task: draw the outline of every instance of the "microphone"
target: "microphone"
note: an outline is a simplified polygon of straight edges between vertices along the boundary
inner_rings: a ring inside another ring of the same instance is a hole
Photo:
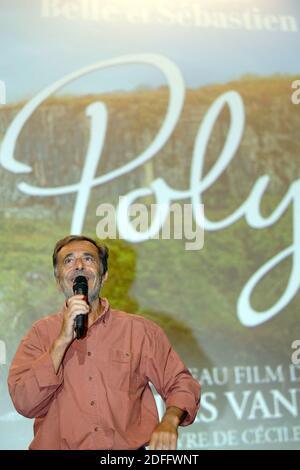
[[[73,285],[73,289],[74,295],[84,295],[87,299],[88,297],[88,283],[86,277],[82,276],[77,276],[74,281]],[[79,339],[83,337],[85,332],[85,328],[86,316],[85,314],[80,314],[76,316],[75,320],[75,324],[76,338]]]

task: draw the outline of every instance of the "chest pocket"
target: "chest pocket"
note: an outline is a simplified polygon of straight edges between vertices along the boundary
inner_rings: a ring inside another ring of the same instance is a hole
[[[132,353],[128,351],[117,349],[110,349],[109,354],[109,358],[108,385],[113,389],[127,391],[135,389],[136,379],[136,375],[134,371],[134,359]]]

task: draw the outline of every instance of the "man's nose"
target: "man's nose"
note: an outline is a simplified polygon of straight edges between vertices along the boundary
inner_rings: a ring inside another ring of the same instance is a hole
[[[81,270],[83,267],[83,265],[82,258],[80,257],[76,259],[75,264],[75,269]]]

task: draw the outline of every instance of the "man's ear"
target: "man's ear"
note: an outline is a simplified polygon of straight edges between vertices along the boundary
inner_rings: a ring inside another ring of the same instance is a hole
[[[105,283],[108,278],[108,271],[105,271],[107,272],[103,275],[102,280],[102,285]]]

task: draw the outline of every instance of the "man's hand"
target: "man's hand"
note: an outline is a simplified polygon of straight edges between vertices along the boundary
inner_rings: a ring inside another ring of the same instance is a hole
[[[164,420],[156,426],[151,436],[151,440],[149,446],[149,450],[176,450],[178,436],[177,427],[179,427],[175,425],[171,422],[166,421],[168,420]]]
[[[177,445],[178,433],[177,429],[179,425],[186,416],[186,411],[174,406],[170,406],[172,407],[168,407],[162,420],[155,428],[151,436],[149,447],[150,450],[176,450]]]
[[[83,295],[76,295],[69,298],[67,302],[67,307],[65,310],[61,330],[59,335],[52,345],[50,349],[50,353],[53,363],[56,375],[58,372],[61,364],[65,353],[67,349],[76,336],[76,333],[74,328],[75,324],[75,319],[77,315],[82,314],[86,314],[89,312],[90,308],[86,301]]]
[[[71,343],[76,336],[76,333],[74,329],[75,325],[75,320],[78,314],[87,314],[91,308],[85,300],[85,295],[74,295],[67,300],[67,307],[64,314],[62,326],[58,339],[59,341],[68,345]]]

